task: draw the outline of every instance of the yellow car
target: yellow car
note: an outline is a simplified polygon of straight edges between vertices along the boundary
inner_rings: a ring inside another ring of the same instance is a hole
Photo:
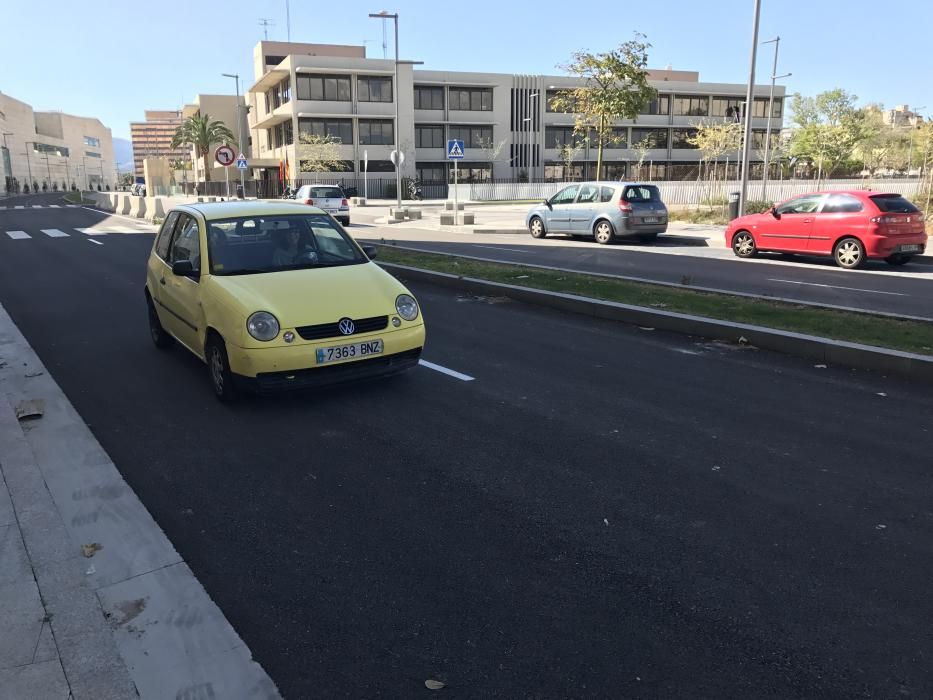
[[[148,262],[145,293],[152,339],[158,348],[167,348],[176,340],[206,363],[215,394],[223,401],[233,400],[244,385],[262,391],[313,386],[403,371],[417,365],[425,340],[425,328],[417,301],[399,281],[370,261],[375,249],[363,249],[327,214],[318,208],[287,203],[249,201],[182,205],[169,212],[156,238]]]

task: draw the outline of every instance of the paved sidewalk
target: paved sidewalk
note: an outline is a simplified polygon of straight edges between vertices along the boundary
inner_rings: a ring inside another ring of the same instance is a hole
[[[104,700],[143,697],[184,699],[243,698],[266,700],[280,697],[273,684],[143,506],[0,305],[0,625],[0,700]]]

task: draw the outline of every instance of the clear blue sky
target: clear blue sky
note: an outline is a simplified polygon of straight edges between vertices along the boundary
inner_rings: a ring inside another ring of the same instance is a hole
[[[246,1],[164,0],[157,2],[122,0],[3,0],[0,22],[0,90],[39,109],[54,109],[99,118],[119,137],[128,138],[130,121],[142,119],[144,109],[173,109],[191,101],[195,93],[233,93],[233,83],[219,74],[240,72],[248,86],[252,81],[252,46],[263,37],[259,17],[271,19],[270,39],[286,40],[285,0]],[[650,66],[700,71],[701,80],[742,83],[747,79],[753,0],[655,0],[649,3],[563,3],[522,0],[474,0],[466,2],[395,0],[395,4],[352,1],[291,0],[291,36],[294,41],[361,44],[364,40],[370,57],[382,57],[382,24],[366,15],[383,9],[400,12],[400,50],[403,58],[425,61],[425,68],[553,74],[575,49],[607,50],[641,30],[652,44]],[[933,114],[933,56],[915,28],[928,27],[933,19],[933,2],[922,0],[900,4],[887,19],[875,0],[763,0],[761,40],[782,35],[779,73],[794,73],[785,83],[789,91],[810,94],[841,86],[865,101],[928,107]],[[770,45],[759,53],[758,82],[769,80],[772,55]],[[467,27],[467,40],[458,40],[458,27]],[[393,52],[389,23],[389,56]]]

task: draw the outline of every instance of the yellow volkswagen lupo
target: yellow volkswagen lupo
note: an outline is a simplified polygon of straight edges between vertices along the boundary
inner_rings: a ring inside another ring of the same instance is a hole
[[[261,391],[312,386],[403,371],[417,365],[425,340],[425,328],[417,302],[400,282],[369,260],[376,251],[362,248],[327,214],[317,208],[291,203],[249,201],[182,205],[169,212],[156,238],[148,262],[145,293],[152,341],[161,349],[177,341],[206,362],[215,394],[225,402],[235,398],[238,388],[249,385]]]

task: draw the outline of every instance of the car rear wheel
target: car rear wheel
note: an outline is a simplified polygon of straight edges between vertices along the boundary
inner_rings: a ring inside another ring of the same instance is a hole
[[[907,254],[894,254],[884,259],[889,265],[896,266],[901,266],[906,264],[912,260],[914,256]]]
[[[865,258],[865,250],[863,244],[857,238],[846,238],[841,240],[835,245],[833,255],[837,265],[845,269],[856,269],[863,265]]]
[[[212,334],[207,341],[205,354],[212,387],[217,398],[221,401],[227,403],[234,401],[237,397],[237,393],[232,372],[231,372],[224,342],[218,335]]]
[[[529,230],[532,237],[538,239],[545,238],[547,234],[542,220],[538,217],[533,217],[529,223]]]
[[[150,335],[156,348],[165,349],[171,347],[174,342],[174,338],[166,332],[162,326],[151,298],[147,294],[146,298],[148,313]]]
[[[606,245],[612,243],[615,237],[613,228],[610,222],[604,220],[597,222],[594,228],[594,233],[596,241],[602,245]]]
[[[739,231],[733,236],[732,243],[732,248],[735,255],[741,258],[752,258],[756,256],[758,252],[756,244],[752,235],[747,231]]]

